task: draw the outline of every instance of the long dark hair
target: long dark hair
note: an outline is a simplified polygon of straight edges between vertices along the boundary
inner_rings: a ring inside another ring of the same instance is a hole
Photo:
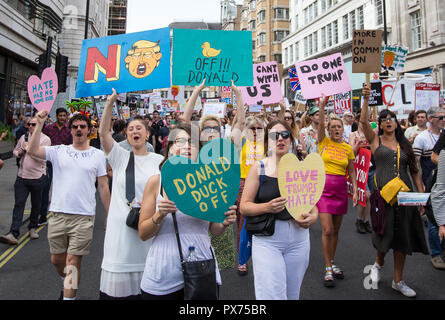
[[[296,146],[294,133],[292,129],[286,121],[277,119],[268,123],[266,127],[264,139],[264,151],[266,158],[268,155],[268,139],[270,130],[275,126],[279,124],[280,124],[286,128],[286,130],[290,132],[291,134],[290,139],[291,137],[292,152],[296,155],[297,150],[297,146]]]
[[[403,131],[399,123],[395,114],[387,109],[383,109],[380,113],[378,120],[379,131],[378,132],[379,136],[383,135],[383,131],[381,128],[381,123],[386,119],[388,115],[395,118],[397,126],[395,130],[395,137],[400,146],[401,150],[408,156],[408,164],[412,173],[417,173],[419,172],[415,155],[411,144],[405,136]]]

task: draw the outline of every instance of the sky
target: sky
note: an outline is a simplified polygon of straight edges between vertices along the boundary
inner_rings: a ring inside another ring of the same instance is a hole
[[[220,22],[221,7],[220,6],[220,0],[162,0],[158,1],[152,0],[128,0],[127,17],[127,33],[135,32],[166,27],[171,23],[175,21],[193,21]],[[241,4],[242,0],[237,0],[237,4]]]

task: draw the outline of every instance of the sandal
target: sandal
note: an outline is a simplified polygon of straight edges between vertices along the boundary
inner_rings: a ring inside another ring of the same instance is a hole
[[[333,274],[332,267],[327,267],[325,268],[324,285],[326,287],[335,287],[335,284]]]
[[[333,264],[332,265],[332,270],[333,274],[336,279],[344,279],[344,275],[342,270],[337,266]]]
[[[247,266],[247,264],[242,264],[244,265],[238,265],[238,273],[240,276],[244,276],[247,275],[248,271]]]

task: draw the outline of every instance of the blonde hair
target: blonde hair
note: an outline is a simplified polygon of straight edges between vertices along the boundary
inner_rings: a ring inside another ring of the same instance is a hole
[[[330,114],[328,117],[329,121],[328,119],[328,125],[327,127],[329,131],[329,129],[332,121],[339,121],[341,124],[343,128],[344,126],[344,124],[341,118],[338,116],[334,114]]]
[[[256,116],[248,116],[245,121],[245,125],[243,135],[245,135],[247,130],[254,124],[257,124],[264,128],[265,124],[263,120],[260,117]]]
[[[127,53],[127,57],[135,54],[135,50],[138,49],[144,49],[153,48],[154,53],[159,53],[161,50],[159,45],[159,41],[155,42],[145,40],[141,40],[134,43]],[[156,67],[159,66],[160,62],[158,59]],[[128,63],[126,65],[128,68]]]
[[[203,117],[202,117],[199,122],[199,126],[200,130],[203,130],[203,127],[205,122],[210,120],[215,121],[217,122],[220,127],[221,125],[221,121],[217,116],[211,115],[207,115]]]

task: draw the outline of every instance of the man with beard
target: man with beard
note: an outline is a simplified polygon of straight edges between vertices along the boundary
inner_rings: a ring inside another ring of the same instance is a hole
[[[91,130],[91,123],[88,117],[82,114],[77,114],[70,119],[68,127],[70,128],[73,139],[73,144],[44,147],[39,146],[39,141],[42,128],[48,113],[43,109],[36,116],[38,123],[34,133],[31,138],[28,152],[33,157],[51,162],[54,170],[54,185],[52,191],[52,199],[50,209],[53,213],[48,222],[48,238],[51,256],[51,261],[64,283],[63,300],[75,300],[79,282],[82,257],[88,255],[93,236],[94,220],[96,209],[95,186],[96,178],[98,182],[98,191],[106,212],[108,212],[110,197],[105,165],[104,152],[88,145],[88,136]]]

